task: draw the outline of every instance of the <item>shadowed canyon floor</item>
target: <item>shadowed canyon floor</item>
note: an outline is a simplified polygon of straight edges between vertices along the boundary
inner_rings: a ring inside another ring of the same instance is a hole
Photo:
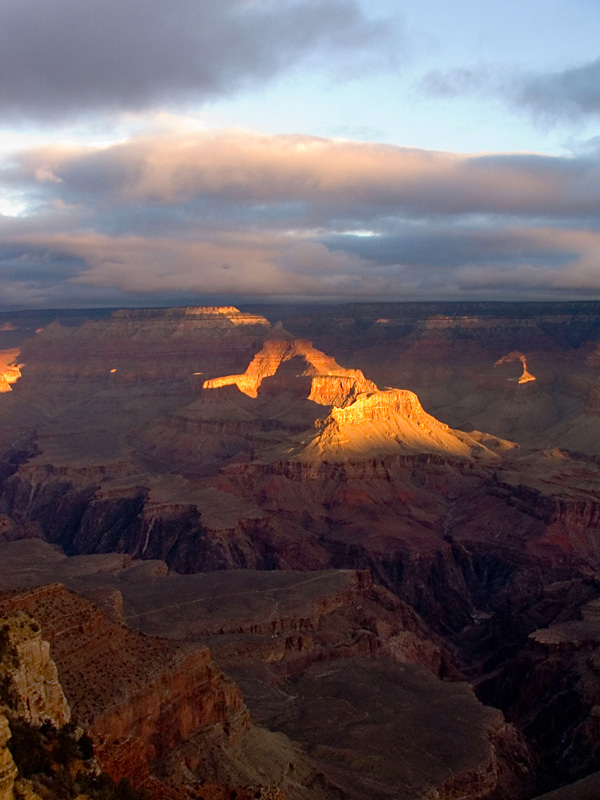
[[[322,309],[196,308],[71,315],[63,318],[7,315],[0,332],[5,379],[0,405],[0,587],[7,591],[60,583],[101,607],[117,630],[133,629],[172,646],[206,653],[237,682],[255,724],[232,742],[223,729],[209,747],[197,719],[174,741],[171,722],[155,736],[154,776],[173,787],[269,785],[291,797],[527,798],[600,770],[596,718],[594,602],[599,599],[600,453],[600,307],[595,304],[382,304]],[[120,680],[107,667],[101,683],[107,699]],[[145,741],[134,722],[116,738]],[[152,679],[140,671],[137,682],[152,696]],[[177,678],[167,679],[164,691],[177,693]],[[266,770],[269,748],[278,766]],[[82,714],[90,731],[101,724]],[[111,658],[100,648],[97,663]]]

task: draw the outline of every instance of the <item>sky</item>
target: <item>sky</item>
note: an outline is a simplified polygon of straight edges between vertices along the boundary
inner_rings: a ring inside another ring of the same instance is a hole
[[[600,299],[600,4],[595,0],[423,0],[420,4],[387,0],[44,0],[0,0],[0,309],[169,305],[229,302]]]

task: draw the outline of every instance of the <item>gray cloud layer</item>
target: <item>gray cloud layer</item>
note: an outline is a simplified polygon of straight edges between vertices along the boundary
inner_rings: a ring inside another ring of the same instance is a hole
[[[227,131],[204,133],[181,131],[167,135],[142,137],[102,149],[60,146],[39,148],[19,154],[0,171],[7,195],[16,193],[30,205],[27,216],[0,219],[0,280],[5,304],[51,304],[56,296],[101,302],[128,302],[126,298],[225,295],[343,298],[582,296],[600,294],[600,157],[561,158],[521,154],[472,156],[298,136],[271,136]]]
[[[600,58],[577,67],[549,73],[528,74],[497,64],[486,64],[450,69],[429,71],[420,81],[418,89],[431,97],[453,98],[463,95],[495,96],[500,97],[514,107],[525,109],[538,118],[552,124],[563,121],[577,123],[586,118],[600,115]]]
[[[577,119],[582,116],[595,115],[600,114],[600,58],[592,62],[575,68],[554,73],[524,78],[517,87],[516,96],[517,102],[538,114],[542,114],[551,119]]]
[[[42,200],[50,198],[68,205],[161,208],[163,217],[168,218],[168,209],[189,209],[192,214],[232,214],[237,207],[250,222],[254,213],[288,226],[292,220],[314,225],[329,224],[335,219],[359,222],[401,213],[416,217],[436,215],[494,214],[561,217],[572,216],[597,216],[600,212],[600,161],[596,155],[576,158],[541,156],[533,154],[468,155],[293,135],[272,136],[222,131],[145,137],[102,149],[51,147],[36,149],[22,156],[3,172],[6,180],[38,194]]]
[[[0,93],[4,115],[58,119],[89,110],[140,109],[157,102],[171,105],[189,97],[201,100],[262,81],[289,68],[306,56],[346,54],[355,62],[363,56],[373,59],[384,58],[385,25],[365,19],[355,0],[168,0],[51,0],[2,0],[2,19],[0,27]]]

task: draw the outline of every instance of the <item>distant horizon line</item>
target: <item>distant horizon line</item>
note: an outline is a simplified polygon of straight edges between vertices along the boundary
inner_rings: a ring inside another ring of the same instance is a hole
[[[430,306],[493,306],[497,307],[518,306],[544,306],[548,307],[597,306],[600,310],[600,299],[522,299],[500,300],[476,299],[415,299],[413,300],[345,300],[335,301],[309,300],[277,301],[273,300],[252,302],[224,300],[220,302],[186,302],[155,305],[118,305],[70,306],[16,307],[0,307],[0,314],[7,315],[29,313],[62,313],[66,315],[99,312],[112,312],[120,310],[165,310],[177,308],[191,308],[202,306],[217,308],[232,306],[243,308],[265,308],[272,307],[285,308],[310,307],[314,309],[383,306],[391,307]]]

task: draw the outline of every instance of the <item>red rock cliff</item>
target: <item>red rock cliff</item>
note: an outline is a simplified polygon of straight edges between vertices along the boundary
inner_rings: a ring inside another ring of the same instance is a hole
[[[164,755],[179,743],[202,729],[214,729],[216,735],[225,739],[238,737],[248,726],[248,718],[241,694],[234,683],[225,677],[211,660],[208,650],[181,645],[133,633],[108,621],[104,613],[88,601],[56,583],[23,593],[4,593],[0,595],[0,613],[21,610],[27,611],[41,623],[43,637],[50,641],[60,680],[76,720],[89,730],[96,743],[99,760],[116,781],[127,774],[137,783],[147,778],[147,761]]]

